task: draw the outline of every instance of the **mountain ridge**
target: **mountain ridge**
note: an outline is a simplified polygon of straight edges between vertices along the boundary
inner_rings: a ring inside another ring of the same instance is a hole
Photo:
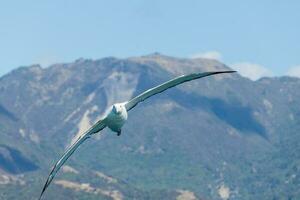
[[[300,84],[300,79],[287,77],[264,78],[253,81],[236,74],[210,77],[187,83],[171,89],[144,102],[129,113],[129,117],[121,138],[117,137],[108,130],[83,144],[66,164],[77,170],[81,174],[60,172],[55,180],[64,180],[50,187],[44,198],[54,198],[53,194],[57,194],[62,199],[97,199],[99,196],[104,199],[113,197],[103,195],[97,188],[111,188],[110,184],[100,181],[91,175],[95,170],[121,181],[113,186],[113,188],[122,194],[122,199],[156,199],[164,196],[168,199],[174,199],[185,192],[191,192],[196,199],[226,199],[224,192],[232,199],[279,198],[288,196],[293,200],[300,196],[297,187],[300,181],[297,177],[299,156],[296,152],[299,148],[297,144],[299,125],[299,103],[300,92],[296,91]],[[15,70],[0,78],[0,105],[19,120],[15,121],[5,115],[0,115],[1,138],[0,143],[21,152],[22,156],[29,159],[39,168],[29,172],[22,172],[25,185],[5,184],[0,189],[9,191],[3,199],[16,199],[16,187],[24,192],[24,199],[29,199],[33,196],[37,196],[49,169],[75,137],[97,120],[109,105],[129,99],[143,91],[183,73],[230,69],[225,65],[215,60],[203,59],[181,59],[157,54],[147,56],[126,58],[80,59],[70,63],[55,64],[46,68],[36,65]],[[89,189],[74,189],[84,187],[83,183],[89,183]],[[16,176],[6,171],[2,176]],[[70,185],[69,189],[62,187],[64,182]],[[34,186],[28,190],[28,183]],[[71,195],[65,196],[68,191]]]

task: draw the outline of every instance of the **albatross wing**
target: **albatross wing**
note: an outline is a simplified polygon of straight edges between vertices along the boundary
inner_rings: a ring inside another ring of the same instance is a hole
[[[192,74],[179,76],[173,79],[162,84],[152,88],[135,97],[126,103],[125,106],[127,110],[128,111],[135,107],[137,104],[154,95],[162,92],[168,89],[176,86],[185,82],[186,82],[197,79],[217,74],[226,73],[232,73],[237,71],[218,71],[216,72],[194,73]]]
[[[81,144],[93,134],[94,134],[100,131],[106,127],[106,126],[103,120],[99,120],[96,124],[92,126],[89,130],[79,137],[76,142],[67,149],[63,155],[56,163],[53,167],[51,172],[50,173],[44,186],[39,199],[41,199],[43,194],[52,181],[58,171],[67,160],[74,152],[79,146]]]

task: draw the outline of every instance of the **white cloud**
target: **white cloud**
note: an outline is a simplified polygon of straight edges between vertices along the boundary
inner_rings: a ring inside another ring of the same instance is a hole
[[[245,62],[238,62],[240,63],[235,63],[231,65],[230,66],[234,69],[238,71],[238,73],[245,77],[249,78],[252,80],[256,80],[262,77],[268,76],[272,76],[273,74],[269,69],[265,68],[265,67],[258,64],[251,63]]]
[[[216,51],[208,51],[206,52],[197,53],[192,55],[191,54],[191,58],[201,58],[220,60],[219,61],[222,59],[222,54],[220,52]]]
[[[272,71],[265,67],[261,65],[249,62],[237,62],[229,66],[236,70],[237,70],[239,74],[252,80],[257,80],[262,77],[268,77],[273,76],[273,75]],[[223,57],[221,53],[217,51],[208,51],[204,52],[196,53],[190,56],[192,58],[200,58],[213,59],[221,61]],[[288,71],[288,75],[300,77],[300,66],[294,68],[292,68]]]
[[[286,73],[287,76],[299,77],[300,79],[300,65],[298,66],[296,66],[289,68],[287,72]]]
[[[34,61],[34,63],[40,64],[43,67],[47,67],[53,64],[58,63],[60,59],[56,56],[52,55],[41,55],[37,57]]]

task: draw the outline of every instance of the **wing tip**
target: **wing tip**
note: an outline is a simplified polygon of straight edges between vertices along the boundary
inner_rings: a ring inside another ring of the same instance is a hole
[[[213,71],[201,73],[198,74],[200,75],[205,74],[207,75],[202,76],[202,77],[214,75],[218,74],[229,73],[235,73],[238,71],[232,70],[228,70],[226,71]]]
[[[41,200],[44,192],[41,192],[40,196],[39,196],[38,200]]]
[[[238,71],[233,70],[229,70],[227,71],[218,71],[214,73],[236,73]]]
[[[46,190],[48,186],[48,181],[47,179],[46,183],[43,188],[39,198],[38,200],[41,200],[43,195]]]
[[[227,74],[231,73],[235,73],[238,71],[232,70],[228,70],[226,71],[219,71],[211,72],[207,72],[208,74],[208,76],[212,75],[221,74],[229,73]]]

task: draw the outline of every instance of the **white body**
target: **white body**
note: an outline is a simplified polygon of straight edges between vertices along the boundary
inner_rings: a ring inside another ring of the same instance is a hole
[[[118,104],[114,104],[110,112],[105,119],[105,123],[112,131],[117,132],[121,132],[121,129],[124,124],[126,121],[128,117],[127,111],[124,103],[120,103]]]

